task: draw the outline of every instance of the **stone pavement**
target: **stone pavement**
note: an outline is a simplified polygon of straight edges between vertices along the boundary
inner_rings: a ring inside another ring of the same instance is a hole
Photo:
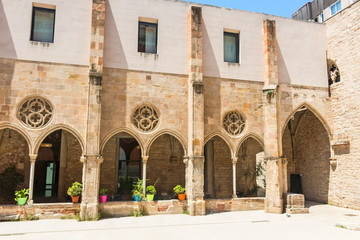
[[[136,218],[131,217],[106,219],[95,222],[78,222],[74,220],[49,220],[14,222],[0,222],[0,240],[27,239],[41,240],[74,239],[78,240],[107,239],[155,239],[159,240],[166,239],[197,239],[201,240],[218,239],[249,239],[254,240],[258,239],[295,240],[300,239],[353,240],[360,240],[360,231],[352,231],[334,226],[338,224],[360,224],[360,211],[339,208],[327,205],[317,205],[311,204],[309,215],[303,215],[267,214],[262,211],[251,211],[214,214],[205,216],[191,217],[187,215],[161,215]]]

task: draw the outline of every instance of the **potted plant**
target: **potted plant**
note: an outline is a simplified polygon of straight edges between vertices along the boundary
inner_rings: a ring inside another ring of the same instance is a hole
[[[174,189],[173,188],[174,192],[178,194],[178,199],[181,200],[185,200],[186,195],[185,192],[185,188],[181,187],[181,185],[177,185]]]
[[[102,203],[107,201],[107,197],[106,192],[109,190],[105,188],[100,188],[99,193],[99,201]]]
[[[137,183],[133,185],[132,195],[135,201],[139,201],[138,202],[142,200],[143,197],[144,199],[143,186],[143,180],[138,179]]]
[[[146,197],[147,201],[153,201],[155,193],[156,193],[156,190],[154,186],[150,185],[146,187]]]
[[[68,195],[72,197],[72,201],[73,203],[77,203],[79,202],[79,198],[82,191],[82,184],[78,182],[74,182],[71,187],[68,188],[67,193]]]
[[[29,189],[22,189],[24,190],[15,191],[15,201],[16,201],[18,205],[25,205],[28,199]]]

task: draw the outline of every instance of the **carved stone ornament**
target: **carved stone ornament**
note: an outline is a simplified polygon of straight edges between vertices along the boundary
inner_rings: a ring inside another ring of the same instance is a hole
[[[159,117],[158,113],[152,106],[147,104],[144,104],[137,108],[132,116],[132,122],[136,128],[137,127],[140,130],[144,132],[150,132],[154,129],[156,128],[159,123]]]
[[[232,111],[228,113],[227,113],[224,118],[223,121],[223,126],[228,133],[233,136],[237,136],[241,134],[243,131],[245,127],[245,120],[242,116],[238,111]]]
[[[28,99],[21,104],[17,115],[19,120],[28,127],[36,129],[37,128],[41,128],[47,125],[50,121],[53,115],[53,108],[49,102],[44,99],[40,97],[35,97]]]

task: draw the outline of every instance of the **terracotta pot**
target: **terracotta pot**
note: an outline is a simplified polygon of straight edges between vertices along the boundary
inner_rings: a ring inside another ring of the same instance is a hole
[[[178,199],[181,200],[185,200],[186,196],[186,194],[184,193],[182,194],[178,194]]]
[[[79,201],[79,197],[81,196],[71,196],[73,204],[74,203],[78,203]]]
[[[99,200],[102,204],[103,203],[107,201],[107,195],[102,195],[100,197],[99,195]]]

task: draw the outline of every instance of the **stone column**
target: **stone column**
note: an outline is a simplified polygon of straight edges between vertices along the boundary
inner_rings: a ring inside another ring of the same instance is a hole
[[[93,219],[97,218],[98,212],[98,195],[100,179],[100,165],[104,159],[99,155],[100,137],[101,105],[102,78],[103,74],[103,59],[105,12],[106,0],[92,0],[92,7],[91,38],[91,44],[89,66],[89,77],[88,100],[87,113],[88,111],[86,141],[85,150],[85,155],[80,158],[83,163],[83,190],[80,215],[82,220]]]
[[[142,175],[143,179],[143,193],[145,196],[146,192],[146,171],[147,163],[149,156],[142,156],[142,163],[143,177]]]
[[[29,155],[31,164],[30,167],[30,171],[29,188],[29,197],[28,202],[31,206],[33,203],[33,198],[34,182],[35,166],[36,160],[38,156],[39,155],[31,154]]]
[[[202,9],[199,7],[192,6],[189,12],[188,19],[188,25],[189,55],[189,72],[188,85],[189,89],[188,93],[188,121],[189,125],[188,130],[188,152],[186,182],[186,191],[190,215],[205,215],[205,201],[203,200],[204,174],[204,88],[202,72]]]
[[[66,193],[66,187],[68,187],[69,186],[65,186],[66,182],[66,176],[67,156],[67,140],[64,131],[62,131],[61,141],[60,160],[59,178],[58,191],[58,201],[61,201],[65,202],[67,194]]]
[[[83,164],[83,189],[81,205],[80,210],[80,216],[82,220],[94,219],[97,217],[98,213],[99,186],[100,178],[100,166],[104,159],[100,156],[89,155],[87,156],[82,156],[81,161]]]
[[[263,23],[263,35],[264,55],[265,77],[263,92],[264,120],[264,146],[266,166],[267,167],[266,174],[266,188],[265,211],[271,213],[283,213],[283,199],[282,195],[283,191],[283,181],[281,153],[281,145],[280,132],[281,130],[279,118],[279,109],[280,111],[279,102],[280,98],[278,80],[277,46],[276,33],[276,21],[266,20]]]
[[[236,166],[238,159],[237,157],[233,157],[232,159],[233,173],[233,196],[231,197],[236,198],[237,198],[236,189]]]

